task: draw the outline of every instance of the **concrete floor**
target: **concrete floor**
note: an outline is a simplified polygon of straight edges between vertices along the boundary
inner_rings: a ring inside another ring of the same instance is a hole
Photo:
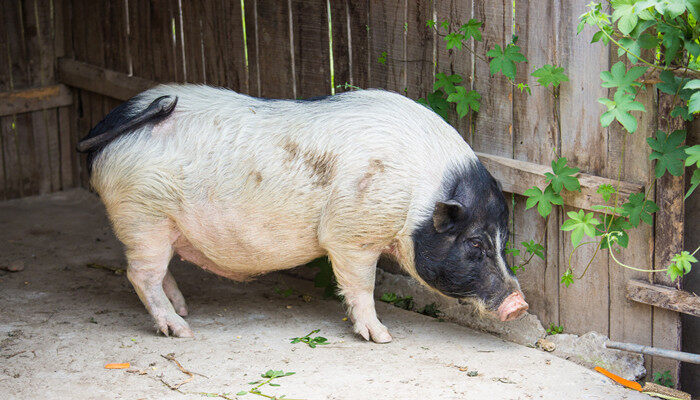
[[[205,398],[203,393],[227,394],[227,398],[237,398],[235,393],[253,387],[246,382],[258,380],[261,372],[271,369],[297,372],[276,381],[282,386],[262,388],[263,393],[297,399],[557,399],[648,399],[643,395],[614,385],[600,375],[539,350],[517,345],[479,332],[380,303],[377,311],[395,338],[392,343],[382,345],[365,342],[352,334],[340,302],[322,299],[320,292],[310,282],[275,273],[248,284],[230,282],[185,263],[173,262],[172,271],[190,307],[189,323],[196,335],[192,340],[157,336],[152,321],[123,274],[116,274],[107,269],[86,267],[89,262],[112,268],[125,268],[120,246],[112,235],[99,201],[87,192],[78,190],[0,203],[0,266],[23,260],[26,269],[13,273],[0,271],[0,398],[98,399],[111,398],[146,399],[160,398],[189,399]],[[315,328],[331,342],[313,349],[303,344],[290,344],[290,338],[304,335]],[[167,388],[188,378],[173,362],[161,357],[170,353],[188,370],[199,374],[175,391]],[[104,363],[131,362],[132,370],[104,370]],[[293,289],[291,296],[278,293],[276,289]],[[469,376],[468,371],[479,371],[477,376]],[[245,398],[263,398],[249,393]]]

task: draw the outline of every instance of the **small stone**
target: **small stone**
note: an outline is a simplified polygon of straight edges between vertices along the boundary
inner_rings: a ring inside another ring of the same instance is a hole
[[[537,346],[543,350],[547,352],[551,352],[555,350],[556,349],[556,345],[552,341],[545,339],[539,339],[536,343]]]
[[[11,272],[18,272],[24,270],[25,266],[24,261],[20,260],[16,260],[12,262],[9,265],[5,266],[4,265],[0,266],[0,269]]]

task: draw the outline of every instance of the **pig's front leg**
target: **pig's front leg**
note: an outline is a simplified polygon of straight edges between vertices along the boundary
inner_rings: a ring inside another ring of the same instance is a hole
[[[377,319],[373,294],[375,281],[376,265],[379,254],[372,252],[361,252],[345,251],[328,251],[341,294],[344,296],[350,318],[354,325],[354,331],[367,340],[372,340],[377,343],[386,343],[392,340],[387,328]]]
[[[192,337],[193,333],[188,325],[180,315],[185,315],[187,312],[184,300],[167,268],[173,253],[171,244],[154,240],[143,243],[136,248],[128,248],[127,257],[129,264],[127,270],[127,277],[134,287],[139,297],[155,321],[158,329],[168,337],[170,331],[177,337]],[[166,296],[165,288],[171,296]],[[177,313],[173,305],[178,308]]]

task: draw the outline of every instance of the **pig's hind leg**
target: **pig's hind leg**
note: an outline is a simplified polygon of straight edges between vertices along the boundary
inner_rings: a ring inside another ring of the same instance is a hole
[[[373,294],[375,281],[376,264],[380,254],[370,251],[344,250],[336,251],[328,249],[329,255],[340,291],[344,298],[348,309],[348,314],[353,324],[354,331],[360,335],[366,340],[371,340],[377,343],[386,343],[392,340],[387,328],[377,319]]]
[[[173,244],[178,235],[169,221],[165,220],[155,223],[146,224],[142,221],[125,225],[124,219],[116,219],[119,223],[115,227],[119,237],[126,247],[126,254],[128,262],[127,276],[141,300],[155,321],[157,329],[167,336],[170,332],[177,337],[192,337],[193,333],[188,325],[180,315],[186,315],[187,311],[184,299],[168,270],[168,266],[173,254]]]

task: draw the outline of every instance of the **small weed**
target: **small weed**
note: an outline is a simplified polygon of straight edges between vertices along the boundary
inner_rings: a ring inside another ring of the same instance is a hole
[[[314,278],[314,286],[320,288],[324,288],[324,298],[334,298],[340,300],[341,296],[337,295],[337,285],[331,264],[327,257],[322,257],[312,261],[305,266],[319,269]]]
[[[300,343],[298,342],[306,343],[309,347],[314,348],[318,345],[324,345],[328,344],[327,339],[321,336],[317,336],[312,338],[311,335],[319,332],[321,330],[316,329],[304,336],[300,337],[291,338],[291,344]]]
[[[425,306],[419,313],[435,318],[441,319],[441,317],[444,313],[440,310],[439,311],[438,307],[436,303],[430,303]]]
[[[471,370],[473,371],[468,371],[467,374],[469,377],[474,377],[478,376],[478,371],[476,370]]]
[[[280,295],[284,297],[288,297],[293,294],[293,289],[291,288],[284,289],[284,290],[280,288],[275,288],[275,292]]]
[[[394,293],[386,293],[381,296],[380,301],[386,302],[391,304],[399,308],[407,310],[413,310],[414,302],[412,296],[408,296],[404,297],[399,296]]]
[[[671,388],[673,388],[674,384],[673,379],[669,370],[665,370],[667,371],[653,373],[655,374],[654,375],[653,382],[657,384]]]
[[[248,393],[253,394],[271,399],[281,399],[283,398],[287,400],[300,400],[298,399],[287,399],[285,395],[279,396],[274,396],[262,393],[260,390],[261,387],[265,385],[274,386],[281,386],[276,383],[272,383],[273,380],[283,377],[289,376],[295,374],[295,372],[287,372],[281,371],[269,370],[261,375],[263,379],[253,382],[249,382],[250,385],[255,385],[254,387],[248,390],[239,391],[236,395],[241,396],[248,394]]]
[[[554,323],[550,323],[550,327],[546,329],[546,333],[549,335],[554,335],[563,333],[563,326],[554,325]]]
[[[381,64],[385,65],[386,64],[387,56],[388,55],[386,51],[383,51],[378,58],[378,62]]]

